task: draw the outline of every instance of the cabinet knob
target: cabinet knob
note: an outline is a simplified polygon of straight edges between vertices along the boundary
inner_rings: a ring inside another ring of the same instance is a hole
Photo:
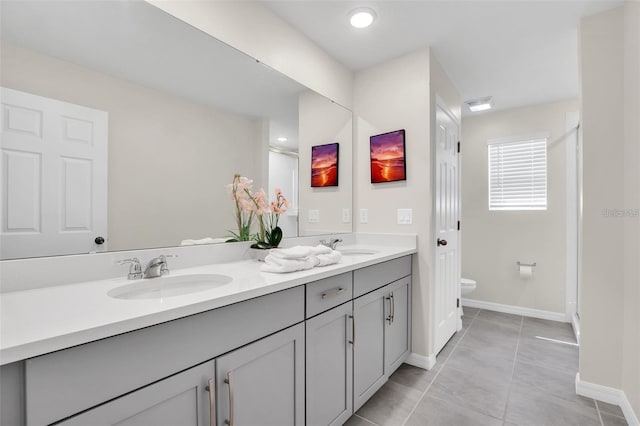
[[[102,245],[105,241],[105,239],[101,236],[99,236],[95,238],[94,241],[97,245]]]

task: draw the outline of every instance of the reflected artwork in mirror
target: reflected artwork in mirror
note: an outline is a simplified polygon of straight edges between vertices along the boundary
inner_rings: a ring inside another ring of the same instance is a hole
[[[311,187],[323,187],[338,186],[339,178],[338,172],[339,166],[339,143],[332,143],[334,144],[329,144],[312,147],[311,174]]]
[[[285,237],[351,231],[351,225],[332,220],[345,208],[351,208],[351,112],[259,62],[145,2],[2,1],[1,10],[2,162],[0,259],[8,259],[164,247],[226,241],[234,225],[233,210],[225,187],[236,173],[254,178],[254,188],[263,188],[269,194],[280,188],[291,204],[278,223]],[[308,164],[307,152],[320,141],[341,140],[341,192],[316,194],[307,185],[298,185],[308,172],[297,165]],[[298,215],[321,204],[323,221],[309,226]]]

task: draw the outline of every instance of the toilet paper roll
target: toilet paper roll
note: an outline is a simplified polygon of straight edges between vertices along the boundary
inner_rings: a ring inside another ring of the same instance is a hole
[[[520,278],[526,280],[531,279],[533,275],[533,266],[529,265],[521,265],[520,264],[519,269]]]

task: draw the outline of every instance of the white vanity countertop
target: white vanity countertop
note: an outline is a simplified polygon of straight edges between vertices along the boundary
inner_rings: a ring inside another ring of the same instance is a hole
[[[109,290],[128,283],[126,277],[4,293],[0,295],[0,364],[6,364],[183,317],[275,292],[396,258],[415,253],[415,246],[396,246],[360,245],[338,247],[338,249],[372,250],[374,254],[343,256],[340,263],[298,272],[282,274],[260,272],[260,262],[252,260],[215,264],[171,271],[171,276],[194,274],[222,274],[233,277],[232,283],[209,290],[163,299],[126,300],[113,298],[106,294]]]

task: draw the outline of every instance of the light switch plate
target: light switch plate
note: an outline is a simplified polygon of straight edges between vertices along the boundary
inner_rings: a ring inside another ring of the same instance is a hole
[[[342,222],[345,223],[350,223],[351,221],[351,213],[349,208],[343,208],[342,211]]]
[[[320,214],[319,210],[315,209],[312,209],[308,210],[308,223],[319,223],[320,221]]]
[[[368,223],[368,209],[364,208],[361,208],[360,211],[360,222],[361,224],[365,224]]]
[[[397,223],[400,225],[408,225],[412,224],[412,209],[397,209]]]

